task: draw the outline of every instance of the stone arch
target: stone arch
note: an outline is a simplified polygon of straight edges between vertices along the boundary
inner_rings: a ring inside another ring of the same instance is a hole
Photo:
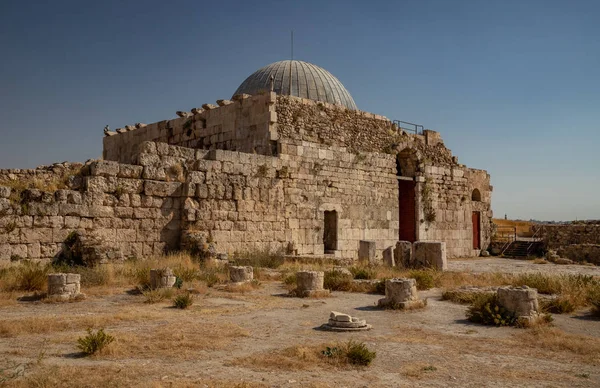
[[[415,177],[419,169],[419,165],[421,157],[419,152],[412,148],[406,148],[397,154],[396,163],[396,169],[397,167],[396,175],[404,177]]]
[[[480,193],[479,189],[475,188],[472,192],[472,198],[471,196],[472,201],[477,202],[481,202],[481,191]]]

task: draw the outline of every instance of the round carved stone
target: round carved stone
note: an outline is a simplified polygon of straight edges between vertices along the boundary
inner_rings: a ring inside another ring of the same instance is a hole
[[[524,317],[536,315],[539,311],[537,290],[526,286],[521,287],[501,287],[497,289],[498,303],[509,311],[513,312],[518,317]]]
[[[248,282],[253,280],[253,267],[249,266],[229,266],[230,281],[235,283]]]
[[[295,294],[302,297],[313,296],[318,296],[327,292],[323,287],[324,283],[324,272],[318,271],[300,271],[296,273],[296,287]]]

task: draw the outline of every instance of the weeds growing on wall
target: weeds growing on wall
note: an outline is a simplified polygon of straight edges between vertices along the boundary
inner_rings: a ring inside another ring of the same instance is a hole
[[[421,199],[424,216],[424,222],[431,223],[436,221],[436,214],[435,209],[433,205],[433,200],[432,198],[433,192],[431,180],[432,179],[428,178],[423,183],[421,189]]]

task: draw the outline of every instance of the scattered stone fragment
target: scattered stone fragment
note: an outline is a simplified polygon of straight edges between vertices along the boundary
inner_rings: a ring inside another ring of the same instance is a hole
[[[350,315],[335,311],[331,311],[328,323],[322,325],[321,329],[325,330],[334,331],[364,331],[369,330],[373,327],[365,322],[366,320],[350,316]]]

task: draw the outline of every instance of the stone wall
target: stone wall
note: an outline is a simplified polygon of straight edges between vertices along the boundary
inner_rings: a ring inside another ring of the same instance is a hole
[[[218,105],[204,104],[202,109],[197,109],[195,114],[170,120],[166,120],[136,128],[132,127],[128,130],[123,129],[104,137],[104,147],[103,156],[105,160],[117,161],[123,163],[136,163],[132,158],[139,153],[139,146],[146,141],[160,142],[192,148],[234,150],[250,153],[255,153],[267,155],[276,154],[276,143],[272,143],[272,136],[270,132],[271,124],[277,120],[274,105],[276,100],[274,92],[253,96],[245,95],[239,95],[234,101],[224,100],[217,101]]]
[[[323,254],[324,211],[336,211],[338,216],[337,255],[351,258],[357,256],[358,240],[366,238],[376,240],[380,250],[394,243],[397,233],[397,212],[393,212],[397,194],[393,172],[394,158],[388,155],[367,154],[357,160],[355,155],[337,147],[319,148],[316,144],[306,143],[302,146],[283,145],[281,158],[221,150],[197,150],[160,143],[144,142],[138,146],[137,166],[108,161],[93,162],[82,171],[84,183],[82,190],[61,190],[51,193],[27,189],[14,200],[11,188],[2,187],[0,205],[0,259],[7,260],[14,255],[34,259],[49,259],[59,253],[68,234],[75,231],[119,247],[125,256],[146,256],[178,248],[181,230],[191,228],[206,232],[221,253],[258,249],[289,250],[299,254]]]
[[[600,266],[600,225],[591,223],[584,224],[568,224],[552,225],[548,224],[540,225],[534,225],[531,229],[539,234],[543,241],[546,249],[554,249],[561,256],[577,262],[589,262]]]

